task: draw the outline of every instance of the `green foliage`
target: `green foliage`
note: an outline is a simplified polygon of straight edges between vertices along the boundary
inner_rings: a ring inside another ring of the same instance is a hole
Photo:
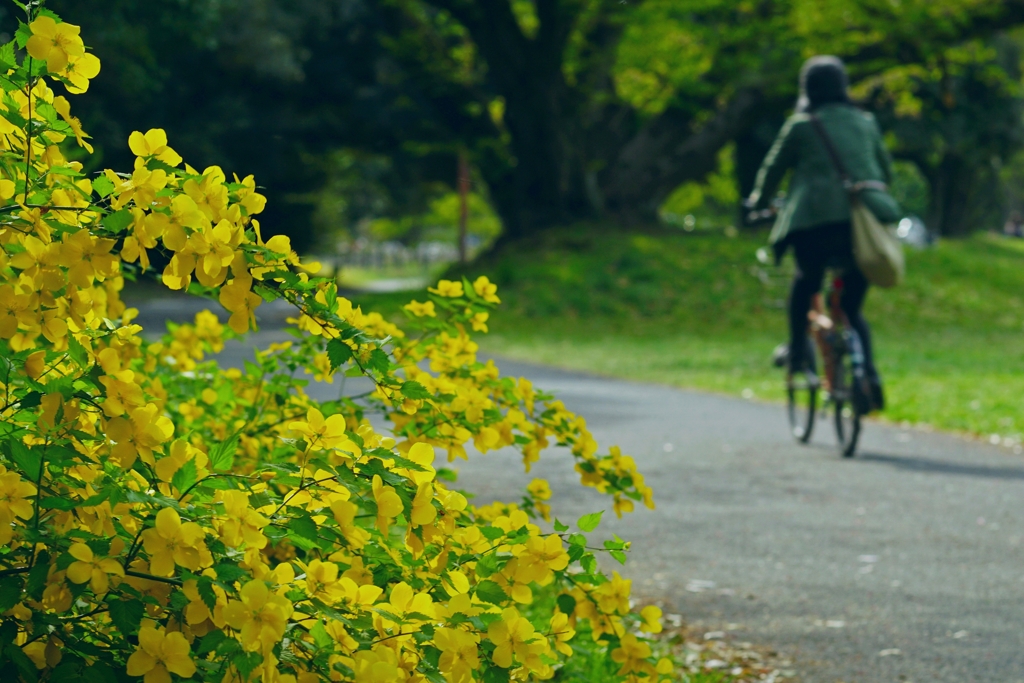
[[[785,308],[791,260],[778,270],[758,263],[753,253],[764,244],[765,235],[741,233],[731,240],[718,233],[664,231],[628,234],[592,225],[562,229],[540,241],[495,255],[483,266],[501,275],[503,299],[513,315],[495,322],[484,348],[513,357],[592,372],[781,401],[781,375],[769,365],[770,350],[786,337]],[[864,313],[875,330],[877,358],[889,396],[885,419],[1019,439],[1024,430],[1018,400],[1024,391],[1024,349],[1019,342],[1024,323],[1024,241],[982,235],[966,240],[944,241],[927,251],[908,250],[908,280],[896,290],[870,292]],[[387,298],[374,299],[387,307]]]

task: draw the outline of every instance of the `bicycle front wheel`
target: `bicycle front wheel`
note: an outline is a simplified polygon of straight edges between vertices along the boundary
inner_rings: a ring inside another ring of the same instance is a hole
[[[813,383],[809,382],[805,376],[798,376],[790,379],[787,385],[788,407],[788,415],[792,434],[797,441],[802,444],[808,443],[811,437],[815,421],[817,401],[817,386]]]
[[[816,373],[800,373],[792,374],[787,381],[787,410],[792,434],[798,443],[805,444],[809,442],[813,431],[817,409],[817,399],[819,384]],[[813,345],[808,341],[808,352],[809,365],[813,370],[815,366]]]
[[[862,392],[863,377],[862,369],[857,362],[860,357],[859,339],[853,331],[849,330],[845,337],[845,347],[837,355],[835,371],[835,384],[832,388],[832,401],[834,405],[834,423],[838,445],[841,455],[848,458],[854,456],[861,429],[861,417],[866,412]]]

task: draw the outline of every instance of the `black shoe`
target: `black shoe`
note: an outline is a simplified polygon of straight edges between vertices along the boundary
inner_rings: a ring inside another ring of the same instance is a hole
[[[881,382],[877,376],[868,380],[872,409],[879,411],[884,410],[885,405],[884,394]]]

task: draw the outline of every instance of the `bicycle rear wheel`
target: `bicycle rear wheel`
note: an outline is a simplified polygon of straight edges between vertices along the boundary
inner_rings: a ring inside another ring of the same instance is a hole
[[[808,443],[813,431],[817,409],[817,398],[819,383],[814,373],[796,373],[787,379],[787,412],[792,434],[797,441],[802,444]],[[810,368],[814,368],[814,354],[813,345],[808,341],[808,349]]]
[[[832,388],[832,401],[834,405],[834,423],[840,454],[848,458],[854,456],[861,429],[861,417],[866,411],[863,389],[863,373],[858,361],[861,357],[859,339],[853,330],[847,330],[844,335],[845,347],[837,350],[835,374],[835,384]]]

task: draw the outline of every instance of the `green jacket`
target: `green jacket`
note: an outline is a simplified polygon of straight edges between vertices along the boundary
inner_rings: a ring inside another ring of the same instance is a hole
[[[770,241],[774,245],[791,233],[821,224],[848,221],[851,217],[849,198],[825,146],[807,114],[798,113],[791,116],[782,129],[758,172],[755,188],[750,198],[756,210],[768,207],[787,171],[793,169],[786,201],[771,232]],[[891,183],[891,160],[873,116],[847,104],[830,104],[821,107],[816,112],[853,181],[874,180]],[[898,222],[902,215],[899,206],[888,193],[880,190],[865,190],[860,193],[863,201],[882,223]]]

